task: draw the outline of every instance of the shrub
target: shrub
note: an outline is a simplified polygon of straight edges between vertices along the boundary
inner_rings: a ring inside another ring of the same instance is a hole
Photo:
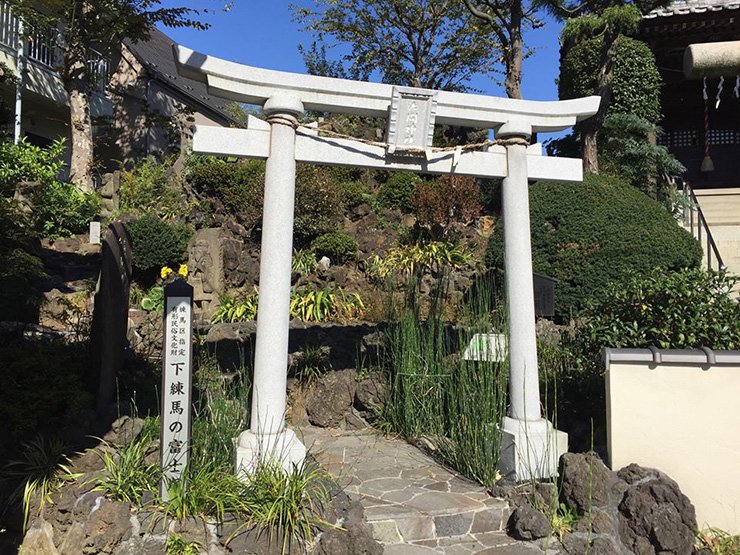
[[[377,197],[380,204],[385,207],[398,209],[406,213],[412,212],[413,206],[413,199],[416,192],[417,185],[422,181],[418,175],[408,172],[401,171],[393,173],[386,182],[380,186]]]
[[[348,293],[339,287],[319,289],[312,285],[307,285],[297,289],[292,293],[290,308],[291,315],[304,321],[312,321],[319,322],[329,320],[351,320],[359,318],[364,314],[365,305],[358,293]]]
[[[182,187],[173,180],[172,162],[168,160],[162,163],[150,159],[146,159],[132,169],[121,171],[120,188],[120,211],[141,214],[153,213],[165,219],[172,218],[181,212],[183,194]]]
[[[577,329],[579,351],[599,354],[602,347],[644,348],[654,345],[664,349],[690,349],[704,346],[716,349],[740,349],[740,305],[729,293],[737,280],[722,273],[710,272],[695,268],[671,272],[658,269],[646,274],[633,272],[623,281],[611,284],[602,295],[583,311],[584,319]]]
[[[465,224],[479,216],[482,208],[479,201],[480,191],[474,178],[464,177],[446,177],[435,181],[427,182],[423,181],[418,184],[417,191],[413,201],[416,215],[420,225],[430,228],[440,228],[444,229],[454,223],[460,223]]]
[[[613,77],[612,99],[607,114],[615,114],[619,113],[632,114],[652,123],[658,122],[661,116],[660,109],[660,92],[662,81],[655,62],[655,58],[648,46],[644,42],[620,35]],[[601,37],[582,41],[566,51],[565,55],[561,57],[559,85],[559,99],[570,99],[594,94],[596,77],[602,42]]]
[[[57,181],[60,171],[64,164],[63,157],[65,147],[64,140],[60,139],[54,142],[47,148],[38,147],[28,143],[23,139],[16,145],[9,141],[0,141],[0,194],[11,197],[16,186],[19,182],[37,182],[43,185],[49,185]]]
[[[364,184],[358,180],[346,181],[341,184],[343,191],[347,207],[353,208],[365,202],[365,195],[367,194],[367,190]]]
[[[187,247],[188,242],[193,232],[191,228],[183,223],[170,224],[154,215],[150,214],[127,223],[126,226],[132,241],[132,253],[134,266],[143,272],[148,270],[180,262]]]
[[[87,231],[90,222],[97,218],[100,214],[101,204],[100,196],[94,192],[81,192],[72,184],[55,181],[41,186],[34,199],[34,209],[32,217],[34,227],[45,237],[52,239],[67,237]]]
[[[251,229],[260,224],[262,213],[265,167],[264,161],[254,160],[242,160],[238,162],[229,162],[215,157],[205,156],[191,157],[188,166],[188,177],[195,190],[216,198],[223,204],[225,208],[235,215],[244,226]]]
[[[358,250],[358,242],[346,233],[341,231],[334,231],[324,234],[315,239],[310,245],[318,257],[325,256],[329,257],[334,264],[341,264],[345,262],[356,258]]]
[[[655,346],[666,349],[694,349],[704,346],[716,349],[740,349],[740,305],[731,297],[730,290],[735,281],[722,273],[707,272],[700,269],[692,268],[675,272],[658,269],[642,272],[631,272],[609,285],[598,298],[587,304],[582,313],[582,319],[572,333],[564,336],[563,364],[556,375],[558,416],[567,429],[578,429],[578,424],[592,419],[598,443],[604,441],[605,424],[604,371],[602,352],[603,347],[628,348],[644,348]],[[580,448],[588,446],[590,437],[573,437]]]
[[[95,451],[103,462],[105,472],[95,479],[97,483],[94,489],[106,492],[109,496],[118,501],[140,505],[144,493],[156,490],[160,477],[160,470],[158,462],[146,462],[149,454],[150,442],[154,438],[142,433],[124,446],[118,446],[103,442],[102,448]]]
[[[343,216],[344,210],[344,193],[342,189],[341,182],[336,179],[336,174],[329,167],[305,164],[297,165],[294,234],[299,245],[305,245],[315,238],[334,229]]]
[[[329,349],[317,344],[310,343],[303,346],[297,355],[293,360],[289,368],[289,375],[291,375],[301,382],[308,385],[314,382],[332,368],[329,356]]]
[[[583,183],[540,182],[530,185],[530,209],[534,271],[559,280],[555,287],[555,311],[559,319],[567,319],[582,309],[586,301],[602,293],[607,283],[622,281],[630,270],[645,273],[654,268],[675,269],[698,266],[702,257],[701,247],[689,233],[680,227],[663,207],[619,178],[602,175],[585,175]],[[499,222],[489,242],[486,255],[487,265],[503,270],[503,226]]]
[[[349,320],[359,318],[364,314],[365,306],[360,296],[356,293],[348,293],[339,287],[319,289],[312,285],[307,285],[294,290],[291,295],[290,312],[292,317],[306,321]],[[258,290],[255,285],[253,293],[240,297],[235,297],[228,294],[222,294],[220,298],[220,304],[211,320],[215,323],[244,321],[256,319],[258,304]]]

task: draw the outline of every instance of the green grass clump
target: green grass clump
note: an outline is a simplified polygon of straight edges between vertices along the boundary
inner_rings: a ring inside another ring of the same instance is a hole
[[[25,531],[30,514],[31,505],[34,499],[38,499],[38,513],[40,514],[46,504],[54,504],[51,495],[60,489],[64,482],[76,480],[82,475],[72,473],[69,468],[70,460],[66,454],[68,447],[63,441],[55,438],[48,438],[39,435],[34,439],[22,444],[18,458],[8,462],[2,473],[2,482],[18,483],[16,487],[10,495],[9,502],[22,501],[23,509],[23,530]]]
[[[189,540],[178,534],[174,533],[168,536],[165,548],[166,548],[166,555],[198,555],[200,552],[201,544],[196,541]]]
[[[736,555],[740,554],[740,535],[732,535],[717,528],[710,528],[705,530],[697,531],[696,536],[696,545],[697,551],[704,549],[709,549],[715,555]]]
[[[159,461],[146,463],[150,443],[154,437],[154,429],[151,425],[146,433],[141,433],[126,446],[116,446],[103,441],[103,447],[96,450],[104,465],[105,471],[95,479],[96,483],[95,490],[105,492],[112,498],[118,501],[140,505],[144,494],[156,491],[160,477],[160,468]]]
[[[306,344],[300,350],[289,369],[289,373],[304,384],[311,384],[331,369],[331,365],[328,354],[328,350],[317,344]]]

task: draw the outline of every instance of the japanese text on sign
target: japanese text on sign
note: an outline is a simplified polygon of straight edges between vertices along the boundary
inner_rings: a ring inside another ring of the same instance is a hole
[[[190,430],[191,382],[191,342],[192,312],[191,297],[177,296],[167,296],[166,303],[162,395],[161,463],[163,479],[162,496],[166,501],[167,497],[165,483],[180,479],[188,461]]]

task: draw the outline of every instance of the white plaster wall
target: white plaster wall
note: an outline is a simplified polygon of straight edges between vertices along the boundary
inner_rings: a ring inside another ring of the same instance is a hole
[[[663,471],[677,482],[696,507],[699,528],[714,526],[735,534],[740,533],[740,365],[717,365],[661,364],[612,362],[606,370],[608,437],[611,466],[615,470],[634,462]]]

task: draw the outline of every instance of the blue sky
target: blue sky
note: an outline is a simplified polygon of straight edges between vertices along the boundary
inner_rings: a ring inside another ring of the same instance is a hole
[[[289,4],[311,5],[311,0],[234,0],[233,8],[226,14],[221,9],[227,0],[162,0],[164,7],[185,6],[196,8],[208,7],[209,12],[202,17],[212,25],[208,31],[197,31],[190,29],[162,29],[178,43],[204,53],[248,65],[279,70],[304,73],[305,67],[298,49],[299,44],[311,45],[310,33],[300,31],[297,23],[293,22]],[[527,100],[557,100],[557,89],[555,83],[558,74],[559,54],[558,36],[561,24],[548,18],[545,28],[529,32],[525,37],[525,41],[535,52],[524,62],[523,75],[523,95]],[[472,86],[489,95],[505,96],[502,86],[487,78],[478,77],[471,82]]]

